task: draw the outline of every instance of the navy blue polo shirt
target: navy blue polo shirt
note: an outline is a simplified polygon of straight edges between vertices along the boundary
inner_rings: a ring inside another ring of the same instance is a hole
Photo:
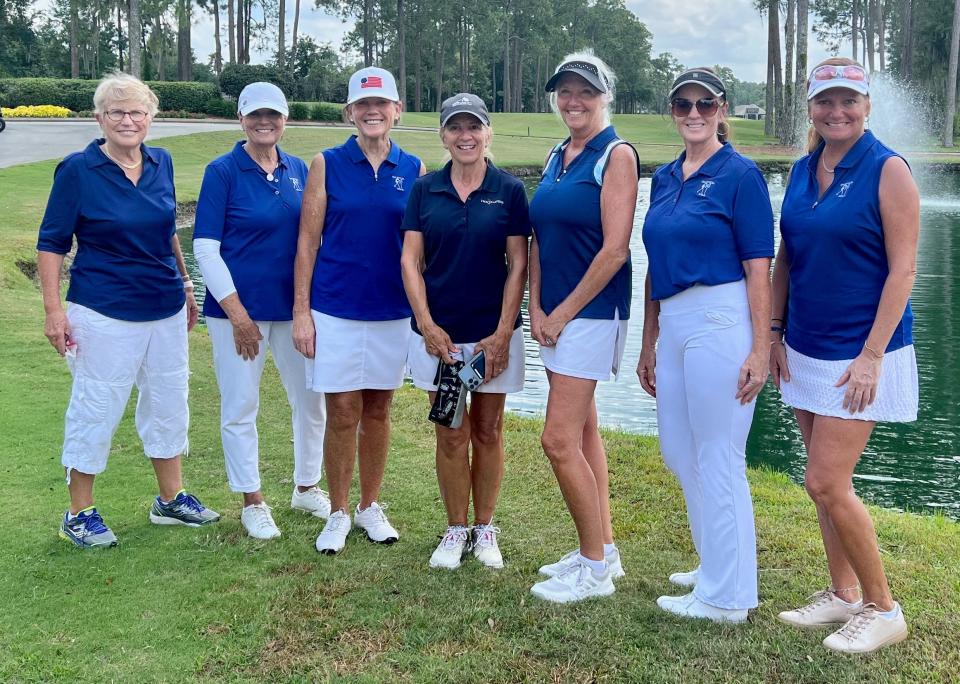
[[[196,210],[194,237],[221,241],[220,253],[230,272],[240,300],[253,320],[284,321],[292,319],[294,262],[296,254],[302,197],[309,169],[301,159],[287,154],[277,147],[279,164],[269,181],[267,174],[244,150],[244,141],[239,141],[231,152],[214,160],[206,168]],[[204,315],[218,318],[228,317],[209,291],[204,301]]]
[[[402,283],[400,260],[402,245],[401,222],[411,190],[420,173],[421,161],[392,142],[389,155],[377,170],[373,169],[360,148],[354,134],[342,145],[324,151],[327,204],[321,244],[317,257],[312,281],[311,308],[327,315],[352,320],[394,320],[412,316]]]
[[[431,317],[455,341],[461,343],[476,342],[494,333],[499,323],[507,274],[506,249],[508,236],[528,236],[530,232],[527,200],[522,182],[488,162],[484,179],[480,187],[462,202],[451,180],[451,162],[442,169],[423,176],[414,184],[403,222],[403,229],[423,234],[425,267],[423,274]],[[415,319],[411,319],[412,329],[419,334]],[[522,324],[519,314],[513,328]]]
[[[725,143],[697,171],[684,181],[682,174],[685,152],[676,160],[659,168],[652,179],[650,201],[641,235],[648,255],[652,300],[666,299],[695,285],[715,285],[738,281],[744,278],[743,260],[772,257],[774,252],[773,215],[766,183],[756,164],[737,153],[729,143]]]
[[[826,360],[852,359],[860,354],[875,320],[882,290],[889,272],[879,204],[879,183],[884,162],[898,153],[883,145],[868,129],[837,165],[832,184],[821,196],[815,174],[824,146],[794,163],[781,211],[780,229],[790,262],[786,341],[791,347],[804,355]],[[912,309],[909,301],[886,349],[889,353],[912,343]]]
[[[71,277],[66,299],[110,318],[136,322],[158,320],[175,315],[185,304],[183,285],[173,250],[176,204],[171,157],[165,149],[141,146],[142,174],[136,186],[127,178],[121,168],[104,154],[100,147],[106,140],[98,138],[82,151],[68,155],[55,169],[53,184],[39,232],[37,251],[64,254],[70,251],[74,235],[77,241],[77,252],[70,270]]]
[[[563,170],[563,154],[555,154],[546,169],[530,205],[530,216],[538,246],[541,276],[540,305],[548,316],[579,284],[603,244],[600,199],[601,187],[594,178],[594,169],[609,143],[617,137],[613,126],[608,126],[587,142],[585,149]],[[589,319],[629,319],[631,291],[631,262],[629,257],[606,286],[574,317]]]

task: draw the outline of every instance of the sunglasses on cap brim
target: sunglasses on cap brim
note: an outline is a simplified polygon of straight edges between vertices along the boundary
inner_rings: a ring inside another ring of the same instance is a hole
[[[822,82],[837,79],[867,83],[869,80],[866,72],[862,67],[855,65],[847,65],[843,66],[835,65],[822,65],[812,70],[810,78],[810,82]]]

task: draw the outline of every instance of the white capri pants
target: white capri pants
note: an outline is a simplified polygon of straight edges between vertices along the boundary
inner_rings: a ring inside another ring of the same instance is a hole
[[[666,465],[677,475],[683,490],[693,542],[701,560],[695,594],[701,601],[724,609],[750,609],[758,606],[756,540],[751,496],[746,476],[745,447],[756,403],[742,405],[735,397],[740,369],[752,347],[752,325],[744,280],[716,286],[695,286],[660,302],[660,335],[656,358],[657,416],[661,449]]]
[[[260,383],[268,350],[271,351],[292,410],[294,465],[294,484],[301,486],[312,486],[321,480],[322,469],[325,411],[323,395],[306,389],[306,359],[294,348],[291,321],[255,321],[263,337],[257,358],[245,361],[236,351],[232,325],[228,319],[207,317],[206,322],[212,343],[215,369],[221,396],[221,435],[229,487],[234,492],[251,493],[260,490],[258,433],[256,423],[260,402]]]
[[[133,384],[138,388],[135,422],[146,456],[153,459],[169,459],[185,453],[188,448],[188,349],[186,306],[173,316],[155,321],[133,322],[110,318],[81,305],[70,303],[66,313],[72,329],[71,336],[76,343],[75,352],[68,353],[67,361],[74,380],[65,419],[65,435],[62,456],[68,485],[71,470],[93,475],[103,472],[106,467],[112,438],[125,410]]]

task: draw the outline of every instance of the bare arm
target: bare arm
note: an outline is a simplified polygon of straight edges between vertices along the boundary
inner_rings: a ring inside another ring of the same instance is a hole
[[[649,395],[656,397],[656,346],[659,335],[659,319],[660,303],[652,298],[651,276],[648,270],[645,280],[644,317],[641,353],[638,361],[637,374],[642,387]]]
[[[638,176],[634,152],[626,144],[615,148],[611,154],[600,197],[603,244],[577,286],[548,316],[542,326],[544,337],[555,342],[565,325],[577,315],[609,282],[629,257],[629,242],[632,230],[638,187]]]
[[[889,271],[882,290],[875,319],[862,351],[851,363],[835,386],[847,385],[843,406],[853,413],[862,411],[875,400],[884,352],[892,335],[902,317],[916,277],[916,260],[919,231],[919,194],[906,163],[898,157],[892,157],[885,162],[881,175],[879,188],[880,210]]]
[[[480,341],[476,346],[476,351],[484,350],[490,377],[495,378],[507,368],[509,361],[509,347],[520,308],[527,276],[527,238],[523,236],[507,236],[506,255],[508,272],[504,287],[501,313],[497,328],[494,334]]]
[[[315,358],[315,330],[310,309],[310,298],[313,274],[318,250],[320,246],[327,201],[325,186],[325,160],[321,152],[314,157],[311,165],[302,204],[294,272],[293,334],[295,347],[307,358]]]
[[[786,322],[786,311],[789,289],[789,281],[790,261],[785,244],[781,242],[774,265],[772,291],[771,316],[771,327],[778,327],[785,328]],[[790,382],[790,377],[783,340],[784,334],[770,330],[769,338],[770,348],[769,364],[774,383],[779,389],[781,382]]]
[[[528,311],[530,319],[531,336],[540,344],[544,344],[542,325],[545,316],[540,303],[540,289],[541,277],[538,242],[535,233],[531,239],[528,264],[529,278],[529,288]]]
[[[44,334],[59,354],[63,356],[71,342],[71,327],[64,310],[61,299],[60,290],[60,275],[65,255],[52,252],[38,251],[38,268],[45,314]]]
[[[740,371],[736,396],[743,405],[751,402],[760,394],[769,372],[769,324],[771,309],[770,258],[757,258],[742,261],[746,279],[747,292],[753,335],[752,348]]]
[[[199,310],[194,293],[194,286],[191,280],[183,256],[178,236],[175,232],[172,238],[172,248],[176,259],[177,267],[183,281],[186,299],[187,313],[187,330],[191,331],[199,319]]]
[[[451,354],[459,351],[446,332],[435,323],[430,314],[425,285],[422,273],[424,266],[424,250],[423,233],[409,230],[405,232],[401,261],[401,270],[405,290],[428,353],[441,359],[446,363],[451,365],[454,361]]]

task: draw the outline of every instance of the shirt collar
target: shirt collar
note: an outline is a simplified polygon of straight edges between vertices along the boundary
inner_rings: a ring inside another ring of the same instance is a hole
[[[367,160],[357,141],[357,135],[354,134],[347,140],[345,144],[350,160],[355,163],[359,163]],[[391,141],[391,147],[385,161],[389,162],[393,166],[398,166],[400,161],[400,150],[398,146]]]
[[[849,169],[855,166],[861,160],[868,150],[878,141],[870,129],[866,129],[860,137],[847,152],[835,168]],[[816,174],[816,167],[820,160],[826,143],[821,141],[820,145],[808,158],[807,165],[812,173]]]
[[[727,142],[723,142],[721,148],[711,155],[691,177],[702,175],[709,177],[713,177],[717,175],[725,164],[734,153],[734,148]],[[686,156],[685,149],[674,163],[671,171],[672,175],[678,176],[682,177],[682,166]]]
[[[108,164],[114,163],[104,152],[101,148],[101,145],[105,144],[105,138],[98,138],[89,143],[84,152],[84,157],[88,167],[92,168]],[[155,164],[159,163],[155,150],[141,143],[140,147],[142,158]]]
[[[243,171],[255,171],[260,169],[259,165],[254,161],[244,148],[246,140],[240,140],[235,145],[231,153],[238,167]],[[289,156],[278,146],[276,146],[278,154],[278,161],[279,165],[285,168],[289,168]]]
[[[604,150],[607,144],[617,136],[612,124],[606,127],[596,134],[586,142],[585,147],[594,150]],[[560,145],[561,150],[565,149],[571,141],[571,137],[568,136]]]
[[[434,174],[430,182],[429,191],[439,193],[449,193],[459,198],[459,195],[453,185],[451,175],[452,165],[452,161],[448,161],[445,166]],[[501,184],[500,173],[490,160],[487,160],[487,165],[483,181],[478,191],[485,193],[496,193],[500,190]]]

